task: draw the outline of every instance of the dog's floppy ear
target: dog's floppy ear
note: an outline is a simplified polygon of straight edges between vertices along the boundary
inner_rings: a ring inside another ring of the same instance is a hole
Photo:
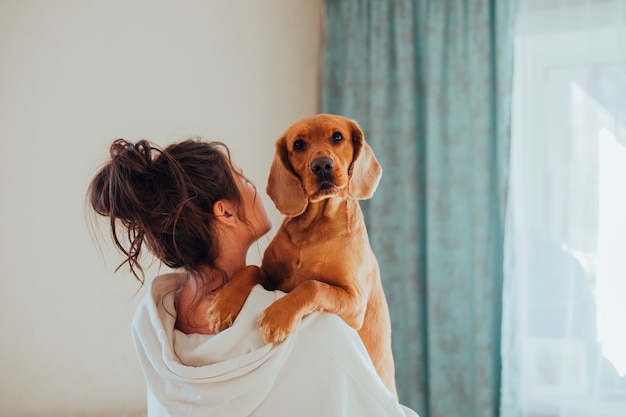
[[[308,204],[308,198],[299,177],[292,171],[288,160],[285,137],[282,137],[276,141],[275,150],[275,155],[270,170],[266,191],[278,210],[285,216],[294,217],[304,212]]]
[[[377,187],[382,175],[382,168],[378,162],[371,148],[364,140],[364,134],[356,122],[350,121],[351,134],[354,147],[354,155],[351,167],[349,172],[350,176],[348,187],[348,193],[352,198],[359,199],[366,199],[371,198]]]

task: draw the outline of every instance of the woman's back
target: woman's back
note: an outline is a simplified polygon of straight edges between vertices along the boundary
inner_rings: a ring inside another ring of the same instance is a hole
[[[366,416],[416,416],[413,412],[400,406],[394,396],[389,393],[376,373],[358,334],[338,317],[327,313],[315,313],[305,318],[295,333],[280,345],[265,345],[261,340],[256,320],[267,306],[282,296],[281,292],[267,291],[260,286],[254,288],[233,326],[217,335],[186,334],[174,328],[175,318],[173,312],[175,293],[182,277],[170,274],[156,278],[137,311],[133,324],[133,337],[149,388],[149,416],[184,416],[207,415],[232,416]]]

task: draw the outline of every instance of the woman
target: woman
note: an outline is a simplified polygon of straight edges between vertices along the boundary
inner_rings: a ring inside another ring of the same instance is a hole
[[[255,188],[232,161],[227,147],[223,143],[186,140],[161,150],[147,141],[132,143],[118,138],[110,147],[110,159],[91,182],[88,192],[90,204],[97,214],[108,217],[113,241],[125,258],[120,267],[127,264],[137,279],[144,283],[144,273],[139,261],[144,247],[175,272],[154,278],[135,315],[132,326],[134,343],[147,384],[149,416],[373,416],[417,416],[413,411],[401,406],[380,380],[357,333],[336,316],[328,313],[315,313],[305,318],[294,333],[279,345],[265,345],[260,338],[257,321],[264,309],[284,294],[255,287],[233,325],[217,335],[208,334],[206,312],[215,295],[236,272],[245,267],[247,251],[254,242],[270,230],[271,225]]]

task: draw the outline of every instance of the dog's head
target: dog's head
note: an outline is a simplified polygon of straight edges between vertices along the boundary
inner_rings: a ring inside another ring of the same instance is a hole
[[[303,213],[310,202],[315,202],[328,198],[345,198],[366,199],[371,197],[375,190],[382,174],[382,170],[369,145],[365,142],[363,133],[356,122],[341,116],[326,114],[322,114],[302,119],[293,124],[276,142],[276,152],[270,171],[267,188],[267,192],[279,211],[284,215],[292,217]]]

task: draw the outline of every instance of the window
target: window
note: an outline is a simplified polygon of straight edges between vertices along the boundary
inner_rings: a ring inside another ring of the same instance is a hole
[[[511,314],[517,319],[509,331],[515,332],[519,350],[515,360],[519,375],[519,399],[524,417],[622,417],[626,416],[626,1],[556,2],[522,2],[517,25],[511,159],[510,206],[507,245],[508,273],[512,296],[505,307],[505,314]]]

